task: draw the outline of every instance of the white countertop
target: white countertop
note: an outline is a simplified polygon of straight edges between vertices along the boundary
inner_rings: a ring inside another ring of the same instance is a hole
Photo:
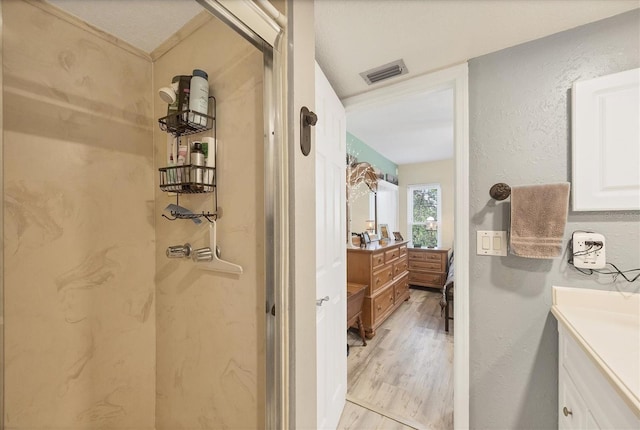
[[[576,340],[609,380],[637,415],[640,415],[640,294],[624,293],[616,291],[604,291],[553,286],[552,313]]]

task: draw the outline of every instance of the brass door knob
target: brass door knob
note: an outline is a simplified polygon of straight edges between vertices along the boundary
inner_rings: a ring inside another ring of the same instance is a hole
[[[565,417],[570,416],[568,415],[573,415],[572,411],[565,406],[564,408],[563,406],[563,413]]]

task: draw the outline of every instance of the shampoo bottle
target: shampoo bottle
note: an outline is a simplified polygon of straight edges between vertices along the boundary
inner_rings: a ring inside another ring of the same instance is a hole
[[[190,89],[189,108],[193,112],[189,115],[189,120],[194,123],[205,126],[207,125],[207,118],[203,116],[193,113],[196,112],[207,115],[208,111],[208,103],[209,91],[208,76],[205,71],[198,69],[193,69],[193,75],[190,81]]]

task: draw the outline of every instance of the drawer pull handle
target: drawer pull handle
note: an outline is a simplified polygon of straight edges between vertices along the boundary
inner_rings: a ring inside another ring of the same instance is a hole
[[[391,296],[393,295],[389,296],[389,301],[393,301],[393,296]]]
[[[377,284],[381,283],[380,282],[380,278],[377,278],[376,281]]]
[[[383,308],[382,307],[380,304],[377,308],[378,312],[379,311]]]
[[[568,415],[573,415],[573,414],[572,410],[568,409],[565,405],[565,407],[563,407],[563,413],[565,417],[570,416]]]

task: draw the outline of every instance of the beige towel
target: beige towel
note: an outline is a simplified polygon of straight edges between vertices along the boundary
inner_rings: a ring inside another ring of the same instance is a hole
[[[562,252],[562,242],[567,219],[570,183],[565,183],[514,187],[511,191],[511,220],[510,247],[512,254],[522,257],[543,259],[560,256]]]

